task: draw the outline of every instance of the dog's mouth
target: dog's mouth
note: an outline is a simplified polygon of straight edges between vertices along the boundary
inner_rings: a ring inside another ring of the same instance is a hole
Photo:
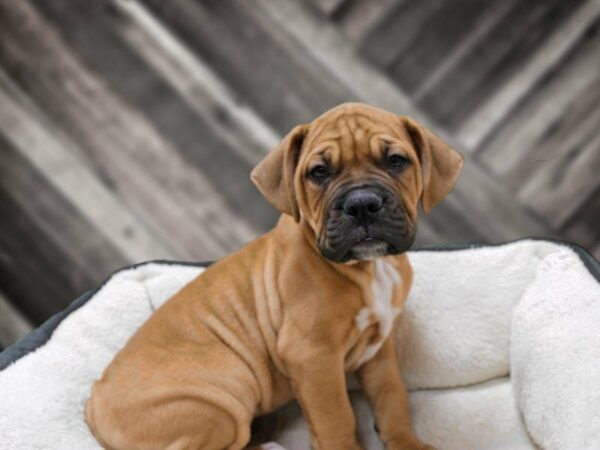
[[[381,228],[382,233],[373,233],[367,234],[363,231],[357,230],[353,230],[337,233],[330,232],[327,237],[318,240],[318,246],[322,255],[326,258],[332,261],[341,263],[353,260],[372,260],[383,256],[403,253],[411,247],[414,241],[414,232],[410,229],[403,229],[399,227],[393,227],[387,226]],[[357,233],[360,237],[356,237]]]
[[[401,253],[409,249],[414,240],[415,228],[409,220],[400,200],[389,191],[378,187],[367,186],[349,190],[341,194],[332,202],[322,231],[317,243],[322,255],[326,258],[335,262],[345,262],[353,260],[369,260],[388,255]]]
[[[351,258],[349,259],[362,260],[368,260],[387,255],[388,253],[389,244],[383,240],[367,236],[359,241],[350,248]]]

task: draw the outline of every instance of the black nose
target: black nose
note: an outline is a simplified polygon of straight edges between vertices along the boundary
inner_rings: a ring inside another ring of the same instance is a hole
[[[370,218],[382,208],[383,202],[383,198],[371,191],[363,189],[354,189],[346,197],[343,204],[344,213],[357,219],[362,220]]]

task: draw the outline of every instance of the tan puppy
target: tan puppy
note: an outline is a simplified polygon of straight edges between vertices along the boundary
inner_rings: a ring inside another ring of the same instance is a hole
[[[395,359],[393,330],[411,285],[412,271],[405,253],[414,241],[418,201],[426,213],[452,189],[462,167],[462,156],[416,122],[366,105],[353,103],[335,107],[309,124],[296,126],[252,172],[252,179],[264,196],[283,214],[275,228],[214,265],[168,301],[138,330],[96,383],[86,407],[86,421],[101,444],[109,449],[242,449],[249,443],[251,419],[297,398],[310,428],[313,449],[358,450],[353,413],[346,390],[345,373],[355,371],[373,407],[382,439],[390,450],[431,448],[419,442],[411,430],[406,391]]]

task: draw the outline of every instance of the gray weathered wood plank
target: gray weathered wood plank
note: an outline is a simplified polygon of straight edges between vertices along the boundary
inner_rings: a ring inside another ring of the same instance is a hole
[[[223,137],[190,107],[166,81],[142,60],[138,54],[121,39],[120,29],[129,23],[128,16],[124,15],[110,1],[98,0],[91,9],[86,3],[77,4],[67,1],[57,0],[40,7],[44,13],[57,27],[78,56],[93,69],[93,76],[109,86],[111,94],[127,106],[130,111],[148,124],[157,136],[175,152],[171,159],[170,152],[164,152],[164,157],[175,162],[179,159],[191,169],[196,168],[196,182],[191,176],[187,177],[190,182],[200,187],[200,180],[205,179],[204,188],[193,193],[197,196],[182,204],[195,218],[209,224],[221,215],[220,223],[206,229],[222,247],[230,250],[235,248],[255,235],[257,230],[272,225],[275,219],[270,208],[250,182],[248,175],[253,165],[240,158]],[[217,113],[214,120],[226,120],[223,114]],[[238,213],[237,220],[227,220],[227,214],[232,219]],[[207,205],[202,207],[200,199]]]
[[[582,0],[573,0],[566,2],[559,0],[531,0],[526,2],[518,2],[487,35],[487,39],[481,39],[476,47],[458,64],[425,93],[420,97],[419,104],[436,120],[452,129],[457,129],[464,120],[510,78],[511,74],[519,71],[523,62],[542,45],[547,38],[580,4]]]
[[[0,129],[12,144],[45,178],[68,201],[89,221],[100,226],[96,231],[102,235],[130,261],[147,259],[161,255],[167,256],[172,254],[148,231],[132,212],[127,209],[96,177],[94,172],[81,163],[74,152],[70,153],[71,143],[56,136],[37,115],[33,108],[18,90],[0,71],[0,101],[3,106],[0,110]]]
[[[19,30],[15,30],[2,41],[4,62],[19,70],[19,81],[35,98],[79,144],[86,162],[111,182],[125,202],[138,213],[157,235],[172,245],[178,255],[207,259],[219,256],[255,235],[255,231],[244,220],[227,209],[222,197],[193,165],[178,156],[179,152],[174,149],[140,111],[133,109],[114,94],[107,85],[70,53],[66,44],[31,11],[24,12],[35,17],[28,20],[30,38],[19,39]],[[48,72],[38,73],[41,60]],[[30,53],[25,58],[19,50],[24,48]],[[26,2],[19,2],[20,8],[25,8]],[[48,77],[49,71],[57,76]]]
[[[477,148],[506,118],[517,106],[519,102],[524,101],[548,73],[556,72],[570,53],[581,43],[581,39],[597,22],[600,15],[600,2],[596,0],[588,0],[568,18],[564,24],[556,29],[544,43],[542,47],[523,63],[512,75],[510,79],[506,82],[462,123],[457,136],[471,148]]]
[[[206,62],[214,67],[223,80],[243,98],[280,134],[286,133],[295,125],[312,119],[316,111],[321,112],[349,99],[342,86],[331,78],[310,52],[303,51],[295,41],[275,32],[270,28],[265,16],[253,8],[250,3],[231,0],[208,1],[195,3],[178,0],[167,2],[155,0],[144,0],[145,4]]]
[[[556,120],[531,153],[539,158],[538,168],[525,176],[519,188],[518,198],[545,218],[553,227],[560,228],[575,213],[600,186],[600,107],[600,75],[596,82],[581,92],[564,111],[559,120]],[[600,64],[600,54],[596,61]]]
[[[68,272],[74,267],[64,253],[54,245],[52,238],[43,234],[20,210],[20,205],[0,190],[0,201],[2,205],[2,226],[0,230],[0,277],[3,281],[2,289],[18,310],[34,324],[38,325],[52,315],[59,311],[80,294],[94,285],[92,280],[82,283],[82,277]]]
[[[477,2],[467,10],[468,14],[464,16],[462,10],[443,11],[442,17],[444,28],[435,23],[425,24],[425,28],[432,29],[442,28],[442,32],[437,32],[434,39],[422,39],[424,44],[419,43],[418,48],[410,51],[405,60],[401,59],[399,63],[390,69],[391,73],[397,72],[404,75],[411,74],[407,81],[412,81],[415,90],[413,96],[419,102],[449,74],[460,66],[465,58],[486,38],[511,10],[514,5],[514,1],[490,2],[486,3],[484,8],[481,8],[482,2]],[[417,69],[411,71],[405,69]]]
[[[353,0],[310,0],[310,4],[314,5],[319,11],[328,16],[335,14],[345,3],[351,3]]]
[[[13,307],[4,295],[0,291],[0,351],[12,344],[32,330],[32,324],[17,311]]]
[[[255,164],[279,141],[280,136],[229,88],[225,85],[212,68],[179,39],[145,7],[138,0],[114,0],[113,4],[131,21],[122,20],[117,30],[138,54],[177,91],[181,98],[203,118],[231,147],[242,158],[250,164]]]
[[[93,287],[109,273],[123,265],[123,261],[91,230],[91,236],[78,242],[77,229],[89,227],[76,213],[35,171],[31,166],[23,165],[21,169],[25,174],[28,170],[32,190],[36,187],[44,202],[52,205],[53,211],[47,212],[51,206],[32,201],[32,205],[24,204],[15,194],[14,190],[8,191],[0,186],[0,277],[3,292],[16,309],[36,325],[62,309],[83,292]],[[13,168],[24,160],[12,160],[10,146],[3,145],[1,167]],[[57,216],[61,216],[71,224],[57,236],[53,225],[43,224],[43,220],[58,221]],[[74,239],[69,249],[65,244],[69,236]],[[100,248],[103,243],[108,248]]]
[[[577,243],[587,249],[594,254],[596,258],[600,260],[600,239],[599,235],[600,221],[600,187],[588,197],[587,201],[580,206],[579,210],[574,213],[570,218],[568,222],[563,225],[561,232],[564,233],[565,238]]]
[[[130,261],[123,255],[57,190],[52,186],[23,153],[0,134],[0,276],[3,291],[10,302],[36,324],[65,307],[77,296],[96,285],[107,275]]]
[[[408,0],[352,0],[344,10],[342,14],[337,14],[334,18],[334,23],[355,43],[361,42],[364,38],[376,25],[385,16],[399,3]]]
[[[526,184],[534,172],[541,172],[548,168],[548,174],[552,176],[552,160],[559,156],[557,161],[564,162],[573,148],[572,140],[580,138],[581,133],[576,129],[590,119],[589,115],[595,112],[600,76],[596,68],[600,66],[600,38],[597,33],[588,33],[582,37],[574,52],[566,56],[562,63],[556,70],[547,74],[544,80],[537,87],[482,145],[478,155],[487,167],[503,180],[511,189],[518,190]]]
[[[358,47],[359,51],[370,61],[380,68],[388,68],[397,59],[399,55],[405,52],[415,40],[419,39],[423,29],[423,23],[443,7],[445,2],[440,0],[428,0],[412,1],[411,0],[399,2],[394,6],[371,28],[370,32],[366,34]]]
[[[390,63],[386,71],[403,90],[410,93],[418,102],[447,77],[451,72],[456,71],[457,67],[476,45],[478,45],[511,8],[517,0],[494,1],[462,0],[459,9],[454,2],[442,2],[441,6],[430,16],[424,17],[422,22],[418,23],[419,33]]]
[[[75,285],[79,283],[77,277],[87,280],[97,280],[102,274],[110,272],[131,261],[124,255],[71,204],[59,191],[55,190],[22,152],[0,134],[0,174],[0,187],[18,206],[23,219],[28,221],[41,232],[30,237],[34,244],[41,239],[51,239],[53,243],[70,261],[70,273]]]

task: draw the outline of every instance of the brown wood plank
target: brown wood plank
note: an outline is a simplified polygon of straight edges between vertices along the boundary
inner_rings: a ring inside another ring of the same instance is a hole
[[[539,48],[548,36],[581,4],[581,0],[565,2],[561,0],[532,0],[527,2],[519,2],[488,34],[488,39],[482,39],[473,49],[455,68],[442,78],[426,92],[422,93],[419,104],[438,121],[452,129],[456,128],[515,72],[519,70],[524,61]]]

